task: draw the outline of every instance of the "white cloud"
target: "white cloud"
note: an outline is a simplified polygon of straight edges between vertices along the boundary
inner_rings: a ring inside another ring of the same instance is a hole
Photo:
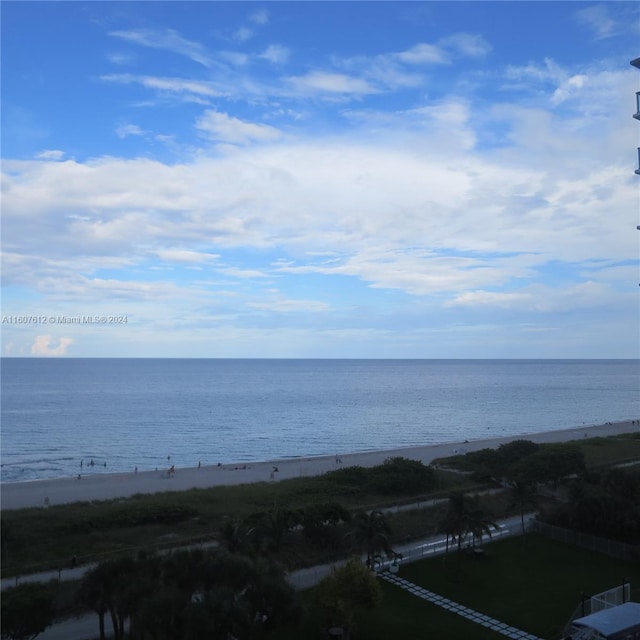
[[[120,138],[125,138],[129,136],[142,136],[146,133],[138,125],[130,124],[124,124],[117,127],[116,131],[116,135]]]
[[[248,54],[232,51],[223,51],[219,53],[219,56],[227,61],[231,64],[238,67],[242,67],[248,63],[250,58]]]
[[[330,306],[323,302],[311,300],[303,300],[276,298],[270,301],[249,303],[249,307],[254,309],[280,313],[303,312],[324,312],[329,310]]]
[[[272,63],[276,64],[280,64],[285,63],[289,59],[290,53],[289,49],[280,45],[269,45],[263,53],[259,54],[258,58],[264,59]]]
[[[110,36],[119,38],[146,47],[168,50],[187,57],[192,60],[204,66],[209,67],[213,65],[213,61],[204,47],[199,43],[188,40],[184,38],[176,31],[172,29],[157,30],[147,29],[134,29],[130,30],[125,30],[113,31],[109,33]]]
[[[470,57],[484,57],[490,52],[492,48],[491,44],[484,39],[481,35],[465,33],[456,33],[439,41],[439,46],[450,48],[455,52]]]
[[[519,88],[533,82],[540,82],[558,84],[565,80],[567,72],[551,58],[545,58],[543,64],[536,63],[532,63],[522,66],[508,65],[505,71],[505,77],[509,80],[522,81],[523,84],[516,84],[514,88]]]
[[[185,93],[211,97],[218,97],[226,95],[226,90],[218,88],[216,84],[212,82],[188,80],[180,78],[163,77],[153,76],[141,76],[130,74],[109,74],[101,76],[101,80],[109,82],[114,82],[122,84],[139,84],[147,88],[173,93]]]
[[[475,290],[461,293],[445,303],[446,307],[462,307],[473,309],[490,308],[549,315],[557,313],[580,312],[591,309],[619,308],[621,300],[631,294],[618,294],[609,284],[590,280],[555,287],[540,283],[528,285],[518,292]]]
[[[265,278],[270,276],[263,271],[258,270],[254,269],[245,269],[230,267],[218,269],[218,272],[227,276],[235,278],[245,278],[249,279],[258,278]]]
[[[609,8],[603,4],[598,4],[582,9],[576,12],[576,19],[583,24],[592,30],[596,39],[603,39],[615,35],[617,31],[616,24],[609,12]]]
[[[256,24],[261,25],[267,24],[269,21],[269,11],[265,9],[260,10],[256,11],[249,16],[250,21]]]
[[[126,65],[131,63],[135,59],[132,55],[119,52],[115,52],[107,55],[108,60],[114,64],[121,65]]]
[[[60,337],[56,342],[51,335],[38,335],[35,339],[31,347],[31,354],[35,356],[62,356],[67,355],[68,349],[74,341],[71,337]]]
[[[244,42],[252,38],[254,34],[253,30],[247,27],[241,27],[234,32],[233,36],[234,40],[236,40],[240,42]]]
[[[379,91],[375,88],[364,79],[353,77],[343,74],[318,71],[313,71],[304,76],[294,76],[286,78],[286,81],[300,93],[307,93],[311,94],[316,93],[341,94],[373,94]]]
[[[44,150],[36,154],[36,158],[43,160],[51,160],[55,161],[58,160],[62,160],[66,154],[61,150]]]
[[[565,101],[584,88],[586,84],[589,80],[587,75],[582,74],[577,74],[570,77],[566,80],[556,89],[551,97],[551,103],[555,106]]]
[[[511,308],[515,306],[522,306],[523,303],[529,304],[533,296],[529,293],[516,293],[475,290],[461,293],[451,300],[446,302],[444,306],[462,306],[475,308],[485,306],[496,308]]]
[[[394,57],[405,63],[412,64],[440,64],[449,62],[447,55],[440,47],[425,43],[420,43],[405,51],[394,54]]]
[[[491,49],[490,45],[479,35],[460,33],[443,39],[436,44],[419,43],[403,51],[385,53],[372,56],[358,56],[350,58],[337,58],[333,61],[337,66],[350,72],[359,74],[362,78],[376,83],[379,90],[389,90],[393,91],[403,87],[413,87],[420,86],[425,82],[425,78],[415,71],[425,66],[448,64],[452,63],[452,55],[461,55],[473,57],[480,57],[486,55]]]
[[[248,144],[252,142],[272,142],[282,137],[282,132],[269,125],[246,122],[226,114],[211,110],[207,110],[197,121],[196,127],[209,137],[218,142],[234,144]]]
[[[617,157],[628,144],[626,105],[618,105],[606,121],[590,125],[583,113],[565,108],[580,100],[572,93],[558,110],[519,107],[513,102],[476,115],[471,104],[452,96],[391,114],[354,112],[350,129],[337,137],[284,136],[279,129],[208,110],[197,123],[201,131],[217,141],[238,145],[232,154],[201,152],[176,164],[108,157],[81,162],[4,161],[3,236],[8,255],[3,257],[3,278],[22,284],[44,296],[70,304],[109,298],[125,305],[148,304],[166,308],[172,300],[183,315],[207,302],[232,325],[242,310],[259,310],[262,319],[271,311],[319,312],[335,321],[331,282],[353,282],[372,296],[428,301],[431,309],[451,315],[468,311],[548,314],[592,310],[614,314],[633,305],[615,291],[638,284],[630,264],[638,255],[632,217],[637,195],[631,170]],[[588,74],[589,82],[567,84],[572,91],[591,96],[600,112],[632,84],[628,72]],[[312,281],[327,281],[327,302],[310,292],[299,297],[282,284],[312,273]],[[581,73],[540,65],[550,81],[548,99],[562,83]],[[476,143],[479,132],[498,123],[504,132],[498,147],[486,149]],[[255,291],[256,282],[277,281],[282,293]],[[563,273],[562,283],[543,285],[548,273]],[[223,306],[232,296],[219,292],[220,287],[234,288],[234,305]],[[250,258],[228,258],[237,249]],[[204,283],[203,277],[220,278],[220,283]],[[146,281],[131,269],[144,270]]]
[[[202,264],[217,260],[220,256],[216,254],[180,249],[163,249],[156,251],[156,255],[162,260],[168,262],[173,262],[191,264]]]

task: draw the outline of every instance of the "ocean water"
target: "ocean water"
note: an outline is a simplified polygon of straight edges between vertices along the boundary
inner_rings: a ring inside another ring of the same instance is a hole
[[[326,455],[513,435],[640,418],[640,360],[266,360],[168,359],[67,359],[5,358],[1,362],[1,478],[3,482],[76,475],[83,461],[83,474],[152,469],[165,466],[169,460],[178,467],[305,456]]]

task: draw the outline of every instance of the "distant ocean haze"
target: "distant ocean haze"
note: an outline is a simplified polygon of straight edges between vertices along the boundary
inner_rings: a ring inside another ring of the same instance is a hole
[[[640,360],[256,360],[192,359],[74,359],[2,358],[1,439],[2,482],[9,482],[83,474],[179,467],[336,454],[515,435],[640,418]]]

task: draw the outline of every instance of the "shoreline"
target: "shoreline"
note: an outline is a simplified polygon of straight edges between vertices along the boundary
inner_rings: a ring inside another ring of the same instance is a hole
[[[269,482],[298,477],[315,476],[341,468],[357,465],[367,467],[382,464],[386,458],[400,456],[430,464],[434,459],[498,446],[516,440],[529,440],[539,443],[564,442],[589,437],[604,437],[640,431],[640,420],[628,420],[619,422],[570,428],[559,430],[447,443],[422,445],[335,455],[288,458],[257,462],[245,462],[178,468],[171,474],[167,468],[156,471],[105,473],[84,476],[14,482],[0,484],[1,510],[51,506],[83,501],[104,500],[130,497],[137,494],[150,494],[169,491],[178,492],[191,489],[260,482]]]

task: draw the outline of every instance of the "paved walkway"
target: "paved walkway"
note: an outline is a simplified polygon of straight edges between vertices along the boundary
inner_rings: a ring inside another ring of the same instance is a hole
[[[513,627],[441,596],[402,578],[395,574],[387,572],[378,574],[380,578],[385,580],[435,605],[443,608],[461,616],[469,620],[514,640],[542,640],[538,637]]]

